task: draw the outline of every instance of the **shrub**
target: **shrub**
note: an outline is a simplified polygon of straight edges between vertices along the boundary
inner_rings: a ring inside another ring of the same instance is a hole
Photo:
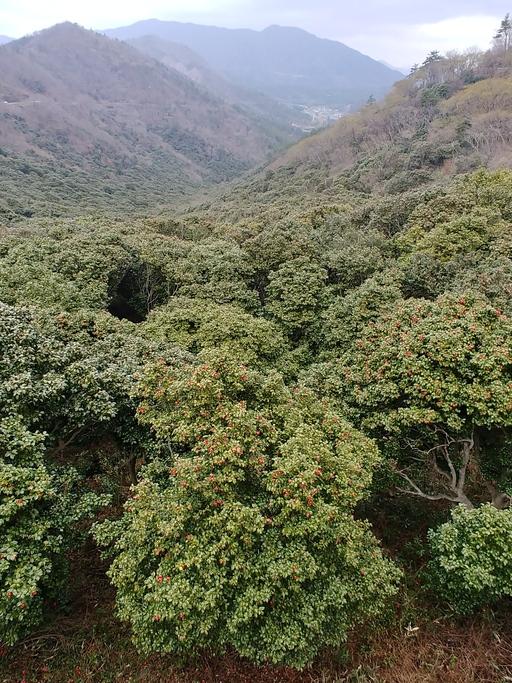
[[[196,353],[205,348],[221,348],[241,362],[256,365],[267,366],[278,361],[285,349],[285,342],[279,328],[271,322],[247,313],[237,306],[227,304],[221,305],[208,301],[179,297],[175,297],[168,304],[157,309],[152,313],[144,327],[145,333],[149,338],[169,344],[174,344],[189,352]]]
[[[430,532],[430,542],[433,558],[430,564],[430,579],[438,594],[449,603],[456,612],[463,614],[469,613],[484,605],[495,603],[503,598],[512,596],[512,509],[499,510],[488,504],[476,509],[470,510],[460,506],[453,510],[451,521]]]
[[[76,523],[90,514],[99,506],[108,500],[103,496],[79,492],[77,473],[71,469],[59,470],[51,468],[44,463],[43,435],[28,431],[19,417],[0,418],[0,643],[12,645],[42,620],[44,600],[61,588],[66,574],[66,553],[76,541]]]
[[[290,392],[277,374],[262,375],[212,353],[202,354],[202,364],[175,371],[162,364],[148,371],[141,387],[140,415],[173,450],[172,463],[148,466],[121,520],[100,524],[95,531],[101,545],[109,545],[113,560],[109,574],[116,588],[119,617],[131,623],[135,644],[142,650],[191,654],[205,647],[219,653],[230,647],[254,661],[268,661],[303,667],[326,645],[341,646],[352,626],[381,614],[387,599],[395,593],[398,570],[384,558],[366,523],[354,520],[352,513],[369,484],[379,454],[372,441],[364,437],[306,391]]]

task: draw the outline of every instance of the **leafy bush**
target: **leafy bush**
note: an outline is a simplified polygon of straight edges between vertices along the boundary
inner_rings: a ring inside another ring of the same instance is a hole
[[[351,350],[342,357],[343,365],[341,371],[348,402],[356,408],[356,415],[369,430],[382,427],[391,432],[421,425],[439,425],[455,434],[470,432],[473,425],[489,428],[510,426],[512,422],[510,411],[512,396],[510,353],[511,320],[479,295],[468,292],[460,295],[444,295],[433,302],[413,299],[397,303],[392,311],[382,313],[377,322],[369,324]]]
[[[451,521],[430,532],[430,542],[433,558],[430,564],[430,577],[437,594],[443,597],[456,612],[463,614],[469,613],[484,605],[495,603],[505,597],[512,597],[512,510],[498,510],[489,504],[476,509],[468,510],[461,506],[454,509]]]
[[[78,521],[90,515],[101,505],[107,503],[107,497],[89,493],[80,493],[77,473],[71,469],[58,470],[45,464],[43,443],[44,435],[29,432],[19,416],[0,418],[0,643],[11,645],[42,620],[44,600],[61,589],[66,573],[66,553],[77,540],[76,525]]]
[[[265,366],[276,362],[285,350],[285,342],[279,327],[271,322],[244,312],[241,308],[228,304],[220,305],[207,301],[182,297],[173,297],[169,304],[156,309],[150,316],[144,327],[145,332],[150,338],[174,344],[188,351],[196,353],[205,348],[222,348],[243,363]]]
[[[136,645],[144,652],[156,651],[189,654],[206,647],[218,652],[230,647],[252,660],[304,666],[326,645],[340,646],[352,626],[381,614],[387,599],[395,593],[398,571],[382,554],[366,523],[353,520],[352,511],[370,484],[372,469],[380,458],[376,446],[306,391],[291,393],[276,373],[262,375],[212,352],[202,354],[202,363],[176,371],[161,363],[148,371],[141,385],[140,418],[151,425],[173,454],[171,463],[149,466],[120,520],[99,525],[95,533],[101,545],[110,545],[113,559],[109,574],[116,588],[119,617],[131,623]]]

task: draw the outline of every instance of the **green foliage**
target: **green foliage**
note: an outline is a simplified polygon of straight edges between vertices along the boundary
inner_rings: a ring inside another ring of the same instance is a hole
[[[406,300],[365,330],[365,334],[343,358],[341,372],[344,378],[347,399],[368,429],[383,427],[391,432],[422,424],[427,425],[439,424],[459,434],[474,425],[489,427],[511,425],[512,373],[510,340],[512,332],[512,322],[502,311],[488,304],[483,298],[469,293],[461,296],[446,295],[433,302],[418,300]]]
[[[315,227],[314,234],[315,256],[323,267],[327,270],[328,298],[335,293],[344,294],[362,284],[371,276],[385,267],[388,259],[388,241],[385,234],[373,223],[371,228],[368,224],[374,218],[379,221],[378,207],[364,206],[357,211],[327,214]]]
[[[258,307],[259,301],[255,292],[250,290],[248,284],[252,279],[254,267],[244,250],[231,240],[204,239],[198,243],[185,244],[186,250],[181,257],[174,263],[168,263],[167,267],[172,266],[176,288],[176,293],[181,296],[209,300],[219,304],[226,304],[230,303],[241,306],[251,311]]]
[[[332,351],[342,351],[356,342],[362,335],[364,330],[368,324],[378,321],[382,315],[393,309],[395,304],[402,299],[399,280],[396,273],[391,270],[367,279],[360,287],[350,290],[344,297],[334,297],[331,304],[323,314],[322,334],[324,339],[324,345],[328,357]]]
[[[139,414],[168,445],[170,462],[147,469],[121,520],[97,526],[96,535],[101,544],[109,545],[113,560],[109,573],[116,588],[119,617],[131,623],[136,645],[142,650],[191,654],[205,647],[218,652],[230,647],[252,660],[304,666],[326,645],[339,646],[346,640],[347,631],[360,621],[377,617],[394,591],[398,573],[382,555],[366,524],[354,520],[351,513],[370,482],[372,469],[380,457],[374,445],[307,392],[290,393],[277,374],[262,375],[212,352],[200,355],[200,363],[175,372],[163,363],[149,369],[141,385]]]
[[[437,594],[445,600],[456,613],[466,614],[486,605],[494,605],[505,598],[512,596],[512,510],[498,510],[490,505],[485,505],[475,510],[467,510],[462,507],[454,508],[451,521],[430,532],[430,544],[433,557],[430,563],[430,579]]]
[[[131,256],[117,234],[108,230],[74,230],[66,226],[50,229],[35,239],[31,239],[13,234],[5,237],[0,242],[0,300],[10,304],[35,305],[60,311],[84,308],[100,309],[106,307],[112,290],[130,264]]]
[[[0,416],[0,643],[11,645],[42,621],[45,600],[58,597],[66,577],[66,553],[77,544],[80,536],[77,530],[77,523],[84,518],[91,517],[97,509],[108,502],[108,497],[81,491],[78,474],[72,469],[59,470],[46,464],[44,456],[44,435],[27,429],[19,415]]]
[[[31,427],[48,434],[48,445],[58,446],[85,443],[119,426],[120,438],[124,430],[126,436],[135,429],[135,401],[130,395],[135,383],[135,372],[144,365],[144,359],[156,354],[159,349],[135,334],[131,324],[120,322],[109,316],[81,314],[61,314],[55,318],[42,316],[38,319],[27,310],[0,304],[0,339],[3,354],[0,358],[0,405],[3,410],[23,416]],[[134,425],[129,428],[130,419]]]
[[[449,95],[449,88],[447,84],[438,84],[422,90],[421,97],[421,102],[422,106],[426,107],[433,106],[437,105],[441,100],[446,99]]]
[[[131,397],[135,370],[142,366],[144,355],[157,351],[148,342],[134,335],[131,326],[105,315],[61,314],[55,318],[0,304],[0,503],[0,641],[11,645],[42,620],[44,600],[58,595],[65,578],[67,552],[78,544],[77,523],[107,501],[106,497],[87,492],[85,484],[74,468],[58,463],[72,447],[76,453],[104,435],[113,434],[127,454],[140,453],[151,448],[151,439],[147,430],[135,421],[135,400]]]
[[[341,647],[352,630],[378,616],[396,590],[397,570],[382,555],[364,515],[376,521],[393,550],[398,545],[393,520],[405,514],[407,535],[436,522],[415,504],[420,497],[477,506],[490,497],[496,507],[506,508],[512,492],[512,346],[512,172],[480,170],[449,184],[449,175],[479,162],[480,95],[485,101],[485,127],[511,94],[488,79],[452,94],[480,69],[467,55],[447,59],[433,56],[384,103],[376,103],[295,149],[290,164],[257,174],[208,205],[156,219],[112,219],[34,220],[0,235],[0,518],[5,544],[0,551],[0,608],[5,615],[0,640],[13,642],[41,620],[43,601],[59,590],[65,571],[66,541],[77,546],[76,523],[100,502],[87,494],[89,478],[124,497],[127,472],[135,485],[120,519],[96,526],[97,540],[109,549],[119,615],[130,624],[139,649],[188,655],[206,648],[218,652],[233,650],[251,659],[304,666],[326,646]],[[497,557],[509,513],[483,507],[470,514],[458,511],[451,524],[432,534],[432,573],[466,610],[508,594]],[[416,497],[405,507],[389,492],[397,486]],[[311,143],[315,151],[312,165],[302,156]],[[490,529],[483,541],[476,528]],[[33,175],[29,161],[22,174]]]
[[[269,321],[250,315],[238,307],[228,304],[220,305],[200,299],[189,299],[175,296],[167,305],[154,311],[144,325],[144,333],[151,338],[168,342],[193,353],[197,353],[208,348],[222,349],[241,362],[251,365],[262,365],[277,364],[285,349],[285,343],[280,328]]]
[[[297,341],[308,335],[318,317],[322,307],[327,275],[326,271],[317,264],[306,257],[300,257],[285,263],[277,270],[270,274],[267,290],[267,301],[266,310],[273,319],[277,321],[282,328],[292,340]]]
[[[396,239],[396,243],[402,252],[425,253],[437,259],[442,263],[468,253],[485,250],[498,238],[502,238],[510,232],[512,189],[512,173],[505,171],[492,173],[482,171],[462,179],[446,196],[438,197],[419,207],[411,216],[407,230]]]

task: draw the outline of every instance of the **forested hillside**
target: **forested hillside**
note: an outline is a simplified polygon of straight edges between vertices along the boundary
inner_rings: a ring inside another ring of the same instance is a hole
[[[63,24],[3,46],[0,51],[0,171],[1,175],[0,212],[5,219],[38,214],[58,214],[94,208],[115,211],[133,209],[148,210],[185,194],[202,185],[229,179],[266,159],[271,151],[291,138],[282,126],[272,126],[199,87],[175,70],[167,68],[127,45],[71,24]]]
[[[233,192],[223,187],[216,195],[211,208],[217,218],[224,216],[229,220],[282,217],[291,211],[298,216],[313,208],[320,212],[339,210],[335,207],[371,205],[376,202],[399,208],[409,196],[414,203],[418,191],[448,184],[454,176],[476,170],[483,166],[494,168],[512,167],[512,57],[510,51],[497,50],[481,53],[472,50],[464,54],[453,54],[446,57],[433,53],[408,77],[397,83],[389,95],[380,102],[370,103],[357,113],[346,117],[327,129],[305,138],[244,183],[236,183]]]
[[[512,557],[510,434],[512,391],[511,262],[512,174],[481,171],[411,202],[400,218],[375,207],[369,220],[356,212],[336,213],[306,222],[291,219],[229,230],[193,219],[131,222],[87,219],[47,222],[3,233],[1,246],[2,404],[4,538],[1,640],[10,645],[47,620],[46,601],[62,584],[66,549],[79,543],[71,533],[79,516],[127,497],[123,514],[96,526],[95,536],[112,562],[109,575],[117,589],[117,613],[131,628],[140,651],[182,653],[233,649],[251,660],[303,666],[328,646],[340,647],[353,629],[388,614],[385,629],[392,628],[389,598],[397,599],[400,578],[407,583],[429,557],[420,584],[407,599],[423,603],[432,585],[438,598],[432,614],[469,613],[488,603],[506,618]],[[411,545],[400,551],[404,519]],[[500,651],[493,651],[493,666],[503,666]],[[48,542],[25,545],[42,534]],[[131,493],[124,486],[138,481]]]
[[[328,130],[291,149],[289,154],[278,161],[278,165],[290,163],[309,168],[311,163],[323,165],[330,174],[351,170],[346,179],[354,188],[369,192],[379,190],[384,193],[395,194],[440,176],[466,172],[483,164],[495,167],[511,165],[511,116],[512,60],[508,51],[482,54],[471,50],[466,55],[455,54],[444,57],[434,52],[407,78],[398,83],[390,94],[380,103],[371,104],[355,116],[346,118]]]
[[[180,211],[171,202],[156,215],[87,214],[5,221],[0,233],[0,679],[7,681],[185,683],[204,681],[323,683],[503,683],[512,677],[512,183],[508,95],[512,24],[506,17],[490,52],[443,57],[433,53],[384,100],[289,149],[269,166]],[[100,47],[107,38],[91,35]]]
[[[231,83],[220,73],[211,68],[205,60],[187,46],[149,35],[126,41],[131,45],[145,54],[182,73],[203,88],[207,90],[217,97],[245,110],[258,119],[269,131],[274,128],[282,141],[291,143],[302,137],[303,128],[311,124],[311,119],[300,109],[291,107],[248,87]]]

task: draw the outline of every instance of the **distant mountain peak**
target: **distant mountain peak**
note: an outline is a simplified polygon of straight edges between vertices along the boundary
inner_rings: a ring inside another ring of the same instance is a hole
[[[34,35],[38,36],[45,35],[60,34],[65,33],[77,35],[86,35],[95,32],[85,28],[77,23],[68,21],[64,21],[51,26],[36,33]]]
[[[9,44],[0,50],[0,139],[2,150],[13,157],[28,154],[35,162],[77,174],[88,173],[92,182],[108,188],[128,181],[143,184],[149,193],[163,190],[169,194],[204,183],[211,183],[229,179],[266,159],[280,142],[273,130],[269,133],[248,114],[197,86],[192,80],[129,45],[69,22],[64,22]]]
[[[304,29],[298,27],[281,25],[277,24],[273,24],[260,31],[264,33],[271,32],[275,32],[305,34],[310,35],[316,37],[314,34]]]
[[[261,31],[245,29],[229,29],[202,25],[150,20],[139,22],[130,26],[107,30],[105,34],[124,40],[138,38],[149,33],[169,41],[186,45],[204,59],[210,68],[220,73],[234,84],[256,90],[287,104],[300,107],[315,106],[327,106],[342,112],[348,108],[356,108],[365,103],[370,95],[377,97],[385,95],[402,74],[365,55],[337,41],[322,39],[300,28],[272,25]]]

